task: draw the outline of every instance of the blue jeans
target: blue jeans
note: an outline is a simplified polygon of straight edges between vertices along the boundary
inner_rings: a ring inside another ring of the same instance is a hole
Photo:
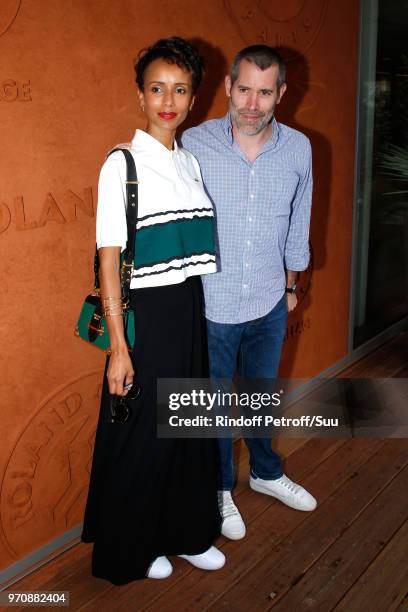
[[[265,316],[255,320],[238,324],[225,324],[213,322],[207,319],[207,327],[209,354],[210,377],[227,379],[232,380],[234,373],[237,369],[241,379],[276,379],[286,327],[287,317],[286,295],[285,294],[275,307]],[[263,479],[277,479],[283,475],[281,457],[271,449],[271,438],[245,438],[250,457],[250,466],[252,474]],[[226,490],[232,490],[235,481],[233,459],[232,438],[219,438],[220,458],[219,489]]]

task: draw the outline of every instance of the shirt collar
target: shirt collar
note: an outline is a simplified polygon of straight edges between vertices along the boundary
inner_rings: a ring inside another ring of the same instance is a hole
[[[233,142],[233,138],[232,127],[231,117],[229,112],[227,112],[227,114],[222,118],[221,125],[223,132],[229,143],[232,147]]]
[[[279,124],[273,116],[272,123],[272,132],[271,136],[264,144],[262,148],[263,151],[273,149],[276,145],[279,139],[280,131]],[[224,134],[228,141],[231,146],[233,145],[233,141],[232,122],[230,113],[228,112],[222,119],[221,125]]]
[[[143,130],[137,128],[131,143],[131,148],[136,149],[142,149],[157,154],[171,155],[173,152],[176,153],[178,152],[178,146],[175,140],[174,143],[174,149],[170,150],[155,138]]]

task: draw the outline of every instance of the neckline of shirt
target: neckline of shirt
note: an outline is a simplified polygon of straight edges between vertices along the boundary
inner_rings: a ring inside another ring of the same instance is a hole
[[[146,149],[155,153],[160,153],[165,155],[170,156],[178,153],[178,146],[176,140],[174,140],[174,148],[170,150],[164,145],[155,138],[143,130],[138,128],[135,132],[134,136],[131,143],[131,147],[136,149],[140,147],[146,150]]]

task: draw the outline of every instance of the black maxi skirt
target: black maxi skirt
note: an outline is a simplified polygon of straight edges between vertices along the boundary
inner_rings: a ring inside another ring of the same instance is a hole
[[[156,434],[156,378],[204,377],[208,375],[202,302],[201,279],[193,276],[181,284],[141,289],[131,291],[131,305],[135,314],[135,342],[133,357],[137,380],[142,386],[141,397],[131,402],[131,418],[125,423],[109,423],[109,394],[105,370],[99,419],[96,436],[90,483],[82,536],[83,542],[94,542],[92,561],[92,572],[94,576],[106,579],[117,585],[145,577],[150,565],[157,556],[184,554],[199,554],[208,549],[219,535],[221,521],[217,501],[217,477],[218,447],[215,439],[157,439]]]

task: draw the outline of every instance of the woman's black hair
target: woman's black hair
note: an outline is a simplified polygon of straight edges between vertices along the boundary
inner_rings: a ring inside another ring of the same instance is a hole
[[[182,38],[178,37],[169,37],[171,38],[161,39],[151,46],[141,51],[135,64],[136,82],[140,90],[144,92],[144,78],[145,72],[150,63],[158,59],[163,59],[169,63],[174,64],[187,71],[192,75],[192,88],[193,94],[195,94],[201,82],[204,71],[204,66],[203,59],[195,46]]]

